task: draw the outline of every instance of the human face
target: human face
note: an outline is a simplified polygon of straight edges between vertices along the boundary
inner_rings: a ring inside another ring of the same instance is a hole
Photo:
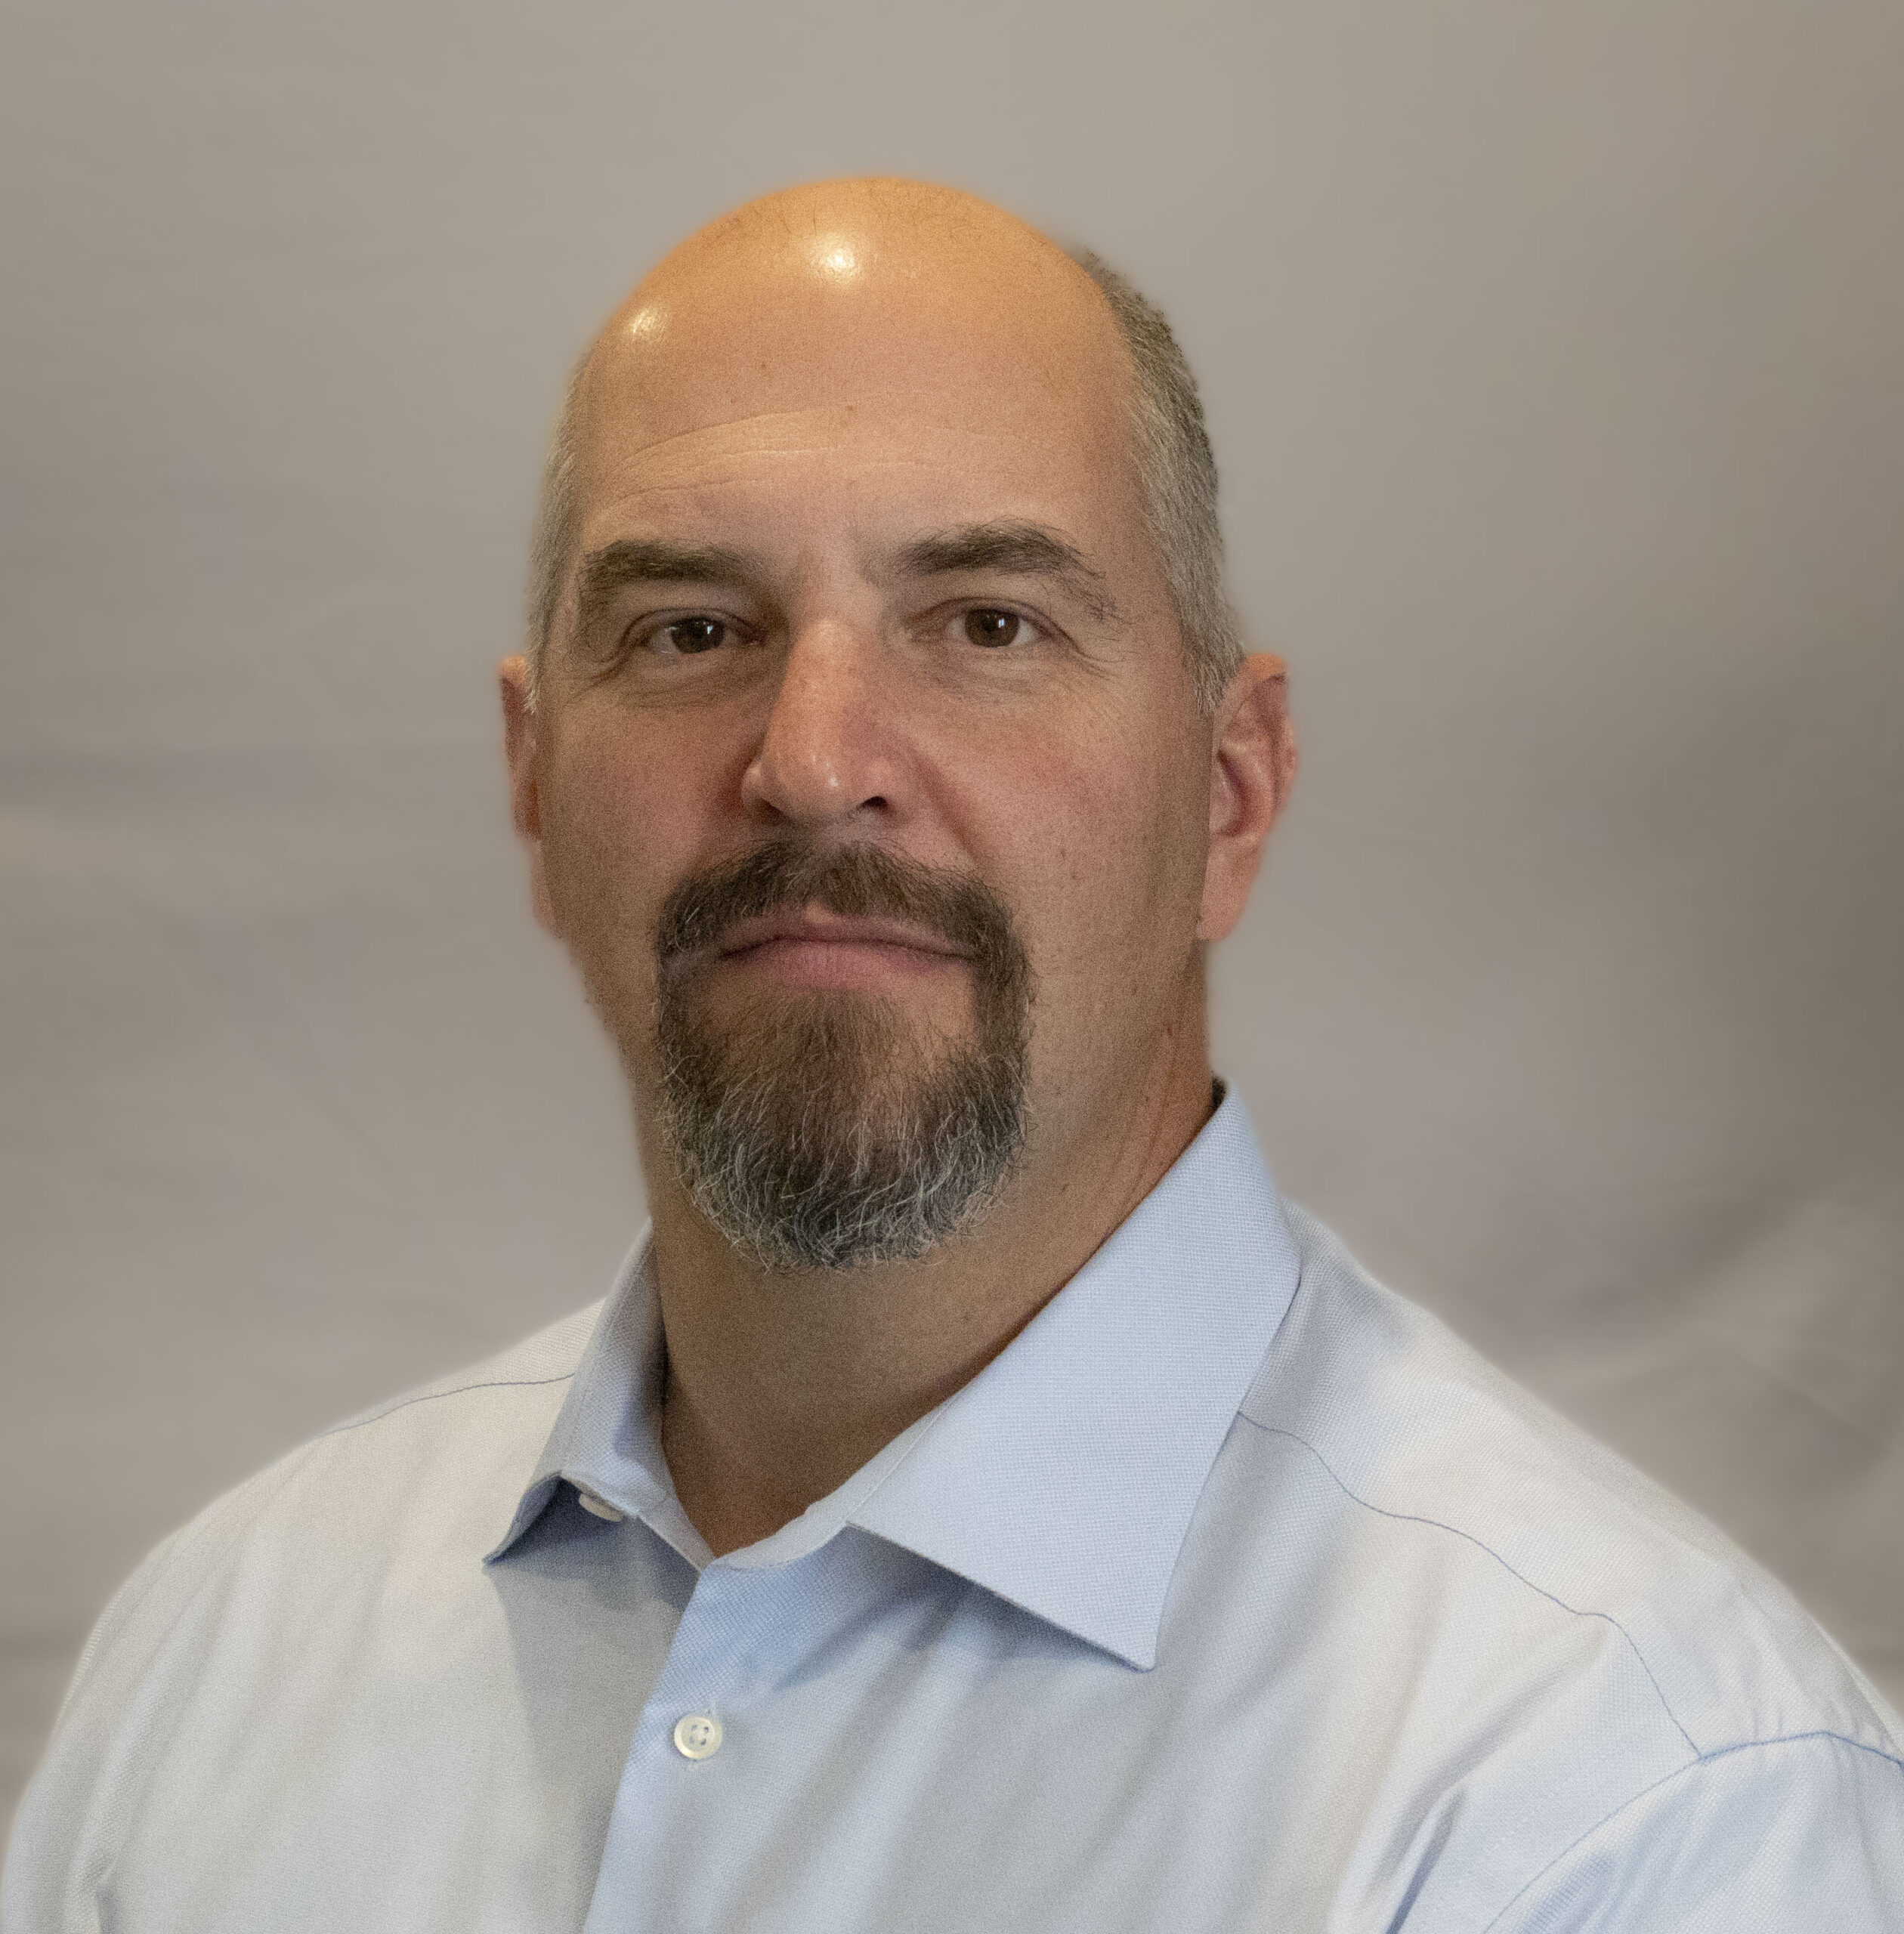
[[[664,271],[610,326],[586,382],[578,556],[523,752],[544,905],[622,1047],[646,1121],[660,1106],[657,922],[683,884],[789,842],[811,853],[871,847],[940,879],[966,882],[1003,910],[1030,963],[1027,1083],[1033,1153],[1054,1156],[1115,1113],[1201,996],[1196,938],[1209,811],[1210,746],[1128,469],[1121,363],[1109,318],[1082,275],[1047,248],[897,250],[888,238],[850,235]],[[760,1029],[762,1016],[869,1001],[893,1019],[889,1068],[867,1076],[904,1088],[980,1038],[973,962],[929,921],[855,919],[810,903],[712,942],[694,976],[697,1021],[710,1039]]]

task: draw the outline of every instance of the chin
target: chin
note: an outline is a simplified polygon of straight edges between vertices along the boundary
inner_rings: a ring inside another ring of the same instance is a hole
[[[663,1125],[682,1181],[701,1213],[728,1240],[768,1269],[799,1272],[919,1258],[981,1216],[1018,1160],[1025,1132],[1023,1037],[949,1042],[922,1028],[889,997],[808,990],[751,1004],[744,1018],[725,1029],[692,1005],[661,1003],[657,1040]]]

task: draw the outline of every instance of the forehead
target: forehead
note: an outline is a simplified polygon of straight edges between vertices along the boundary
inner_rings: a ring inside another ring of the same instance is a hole
[[[576,402],[577,504],[584,527],[635,497],[669,502],[685,515],[709,502],[798,493],[816,515],[846,499],[863,511],[916,503],[922,514],[988,514],[1066,500],[1100,518],[1127,509],[1127,360],[1106,305],[1083,273],[1040,239],[908,238],[902,246],[870,235],[820,232],[664,264],[614,319],[592,354]]]

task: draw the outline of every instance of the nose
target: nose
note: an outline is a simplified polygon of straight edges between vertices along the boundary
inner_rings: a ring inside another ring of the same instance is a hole
[[[763,822],[796,823],[808,828],[889,817],[898,806],[898,772],[890,703],[881,704],[878,640],[837,619],[818,619],[797,632],[790,645],[762,738],[743,779],[743,801],[750,816]]]

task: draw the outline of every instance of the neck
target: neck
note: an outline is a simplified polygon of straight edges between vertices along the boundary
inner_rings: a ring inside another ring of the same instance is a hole
[[[649,1173],[655,1262],[667,1355],[661,1440],[682,1507],[716,1556],[759,1540],[799,1515],[983,1368],[1075,1273],[1162,1178],[1210,1114],[1211,1074],[1201,999],[1177,1025],[1164,1030],[1139,1071],[1108,1093],[1077,1096],[1065,1120],[1040,1127],[1025,1163],[977,1228],[920,1261],[799,1274],[768,1274],[721,1238],[697,1212],[672,1174]]]

